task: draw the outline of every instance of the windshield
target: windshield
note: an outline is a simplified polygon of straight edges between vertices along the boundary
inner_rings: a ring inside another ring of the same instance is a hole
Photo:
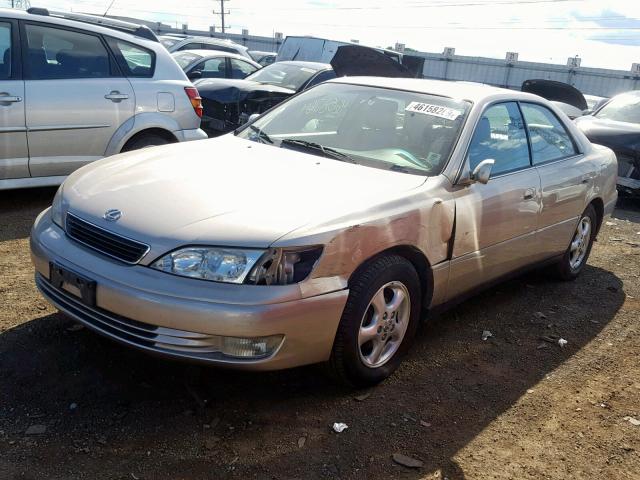
[[[183,70],[184,70],[190,65],[194,62],[202,58],[202,56],[193,53],[179,52],[181,53],[176,53],[172,55],[174,59]]]
[[[165,37],[160,39],[161,44],[166,48],[169,48],[175,45],[180,40],[168,38]]]
[[[259,70],[245,79],[268,84],[276,85],[296,91],[318,71],[318,69],[310,68],[296,65],[276,63]]]
[[[636,93],[629,93],[620,95],[614,98],[599,110],[595,115],[597,118],[629,123],[640,124],[640,94]]]
[[[471,105],[467,102],[432,95],[372,87],[332,83],[326,83],[309,90],[280,105],[237,133],[239,137],[284,148],[289,148],[372,167],[422,175],[436,175],[441,172],[451,153]]]

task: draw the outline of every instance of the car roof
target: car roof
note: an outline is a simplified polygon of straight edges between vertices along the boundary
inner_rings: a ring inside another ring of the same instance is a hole
[[[501,88],[479,83],[407,78],[369,77],[340,77],[329,81],[333,83],[344,83],[410,91],[467,100],[477,102],[495,97],[502,97],[509,96],[515,99],[540,101],[541,97],[523,92]]]
[[[22,20],[27,20],[35,22],[47,23],[55,25],[71,27],[89,31],[99,34],[124,39],[138,43],[154,49],[161,45],[159,42],[137,35],[133,32],[124,31],[124,30],[82,21],[78,19],[66,18],[55,15],[60,12],[51,11],[52,15],[43,15],[22,10],[12,9],[0,8],[0,16],[11,19]],[[129,22],[119,22],[123,24],[136,25]],[[73,12],[61,12],[66,13],[73,15]]]
[[[194,41],[203,43],[216,44],[232,47],[244,50],[248,50],[248,48],[242,45],[227,39],[222,39],[214,37],[200,36],[187,36],[180,39],[182,41],[188,41],[186,42]]]
[[[173,57],[179,54],[184,54],[184,53],[197,55],[203,58],[220,57],[224,57],[233,58],[244,61],[248,63],[253,64],[261,68],[262,66],[256,62],[242,55],[224,51],[220,50],[204,49],[191,49],[187,50],[182,50],[170,53]]]
[[[290,65],[309,68],[320,70],[332,69],[331,65],[327,63],[316,62],[298,61],[280,61],[282,62],[277,62],[271,65],[278,65],[276,64],[286,65]]]

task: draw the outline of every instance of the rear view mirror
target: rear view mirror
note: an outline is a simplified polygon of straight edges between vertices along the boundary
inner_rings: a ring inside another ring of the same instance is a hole
[[[492,169],[495,162],[493,159],[487,159],[480,162],[473,170],[470,175],[470,180],[476,182],[483,184],[487,184],[490,178]]]
[[[256,120],[256,119],[260,117],[260,114],[254,113],[249,116],[247,123],[251,123]]]

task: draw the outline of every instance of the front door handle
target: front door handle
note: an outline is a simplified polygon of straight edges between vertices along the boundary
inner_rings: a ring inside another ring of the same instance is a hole
[[[2,95],[0,95],[0,103],[13,103],[20,102],[22,101],[22,97],[18,96]]]
[[[128,99],[130,97],[126,94],[122,94],[118,91],[111,91],[110,93],[104,96],[104,98],[110,100],[114,102],[120,102],[120,101]]]
[[[524,201],[525,200],[529,200],[535,197],[535,190],[536,189],[530,188],[526,190],[523,196]]]

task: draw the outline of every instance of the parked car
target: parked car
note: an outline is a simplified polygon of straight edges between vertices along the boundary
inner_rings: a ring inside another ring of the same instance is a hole
[[[242,79],[262,68],[258,63],[236,54],[212,50],[186,50],[172,53],[174,59],[187,75],[190,80],[194,81],[206,78],[231,79]]]
[[[269,65],[275,62],[276,60],[277,53],[273,52],[253,51],[249,51],[249,55],[250,54],[254,61],[258,62],[260,65],[265,66]]]
[[[632,196],[640,196],[640,91],[631,91],[614,97],[589,116],[581,117],[575,121],[579,129],[594,143],[604,145],[610,148],[616,153],[618,162],[618,187],[620,191]]]
[[[237,54],[253,61],[248,52],[248,48],[229,40],[211,37],[191,36],[184,36],[164,35],[159,37],[162,45],[171,53],[178,51],[189,50],[214,50]]]
[[[352,42],[335,41],[330,39],[305,36],[287,36],[284,40],[279,49],[277,54],[276,61],[301,61],[325,63],[333,63],[333,59],[340,49],[345,51],[345,47],[353,47],[355,51],[373,50],[380,53],[402,65],[411,73],[410,77],[417,78],[422,78],[425,60],[425,58],[418,56],[405,54],[392,50],[365,46]]]
[[[248,76],[243,80],[205,79],[195,82],[202,98],[204,113],[201,127],[211,136],[219,135],[234,130],[246,122],[251,114],[264,112],[291,96],[312,86],[335,77],[335,74],[329,64],[323,64],[307,62],[278,62],[261,69]]]
[[[611,150],[593,144],[549,102],[534,95],[488,87],[427,80],[348,77],[329,81],[287,100],[234,134],[184,145],[172,145],[125,154],[92,164],[73,174],[60,188],[51,207],[38,216],[30,238],[38,288],[51,303],[92,330],[127,345],[162,356],[239,369],[272,370],[326,361],[337,377],[357,386],[372,385],[391,375],[409,349],[423,312],[430,311],[528,267],[547,265],[559,279],[573,280],[583,271],[598,229],[616,203],[616,158]]]
[[[291,62],[287,61],[277,62],[262,69],[249,76],[244,81],[215,79],[198,81],[197,86],[203,99],[204,112],[202,125],[209,135],[214,136],[231,131],[246,123],[250,115],[262,113],[295,94],[338,76],[374,75],[388,77],[413,77],[412,73],[389,57],[371,48],[350,45],[339,47],[330,64],[307,62]]]
[[[201,104],[198,92],[148,28],[100,17],[52,12],[42,9],[31,9],[27,12],[15,10],[0,10],[0,116],[3,120],[0,137],[0,189],[6,189],[60,184],[66,176],[81,166],[103,157],[148,146],[206,138],[206,134],[200,129]]]

